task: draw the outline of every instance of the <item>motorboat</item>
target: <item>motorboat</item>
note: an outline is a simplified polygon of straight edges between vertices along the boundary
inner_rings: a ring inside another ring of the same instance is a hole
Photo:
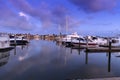
[[[13,45],[24,45],[28,43],[30,41],[23,36],[10,35],[10,44]]]
[[[10,40],[8,35],[6,35],[0,34],[0,52],[7,51],[8,51],[12,49],[14,48],[10,46]]]
[[[72,43],[73,47],[77,47],[80,48],[78,47],[83,48],[89,48],[90,47],[91,48],[98,47],[98,44],[97,43],[85,38],[78,38],[75,40],[76,39],[72,40]]]
[[[66,35],[65,37],[61,39],[61,42],[66,44],[67,43],[71,43],[71,40],[75,39],[80,37],[76,32],[69,35]]]
[[[88,39],[95,43],[96,43],[101,46],[102,45],[107,45],[108,44],[108,40],[104,38],[101,37],[89,36],[88,35]]]

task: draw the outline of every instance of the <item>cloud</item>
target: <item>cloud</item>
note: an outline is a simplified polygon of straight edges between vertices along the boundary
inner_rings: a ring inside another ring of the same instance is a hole
[[[24,11],[28,13],[30,13],[32,10],[33,12],[33,10],[30,4],[25,0],[7,0],[9,1],[18,9],[22,11]]]
[[[75,5],[80,9],[84,10],[86,12],[93,12],[106,11],[111,11],[115,8],[117,4],[117,0],[68,0]]]
[[[58,4],[58,5],[54,7],[50,7],[53,6],[46,2],[41,2],[40,1],[39,6],[35,7],[29,4],[27,1],[23,0],[9,0],[16,8],[32,16],[33,17],[34,17],[40,20],[42,24],[42,26],[46,28],[47,27],[53,26],[53,24],[56,24],[65,25],[65,18],[68,13],[67,7],[66,9],[63,5],[61,5]]]
[[[45,30],[50,32],[50,31],[52,32],[58,29],[59,27],[58,25],[62,26],[61,27],[61,28],[65,28],[66,22],[66,16],[70,16],[70,14],[71,12],[65,7],[66,6],[58,3],[55,3],[58,5],[54,5],[54,7],[49,3],[44,1],[40,1],[36,4],[38,5],[33,5],[32,3],[27,1],[28,0],[6,0],[8,1],[1,0],[0,3],[1,3],[0,6],[1,11],[0,12],[0,18],[1,16],[0,22],[0,26],[2,26],[8,29],[13,30],[13,29],[18,30],[29,31],[33,32],[31,31],[36,31],[37,28],[37,32],[43,31],[44,33],[45,31]],[[70,21],[72,25],[73,20],[74,21],[72,17],[68,18],[72,21]],[[70,26],[69,26],[69,27],[73,28]],[[47,30],[48,29],[50,30]],[[64,33],[64,30],[63,31]]]
[[[1,3],[0,6],[0,11],[1,9],[0,14],[0,25],[3,29],[3,27],[7,29],[7,28],[13,30],[13,29],[17,30],[15,29],[20,30],[26,30],[24,31],[28,30],[31,30],[34,25],[30,24],[26,18],[25,17],[21,17],[24,15],[20,16],[18,15],[20,14],[16,13],[10,9],[6,3],[2,0],[0,2]]]
[[[19,12],[19,16],[24,17],[28,22],[30,19],[30,17],[26,14],[22,12]]]

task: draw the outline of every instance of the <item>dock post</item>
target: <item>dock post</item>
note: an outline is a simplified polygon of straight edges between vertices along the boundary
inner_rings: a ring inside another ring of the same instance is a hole
[[[70,45],[72,48],[72,37],[71,39]]]
[[[15,37],[14,39],[14,43],[16,46],[16,34],[13,36]]]
[[[86,52],[88,48],[88,38],[87,36],[86,43]]]
[[[78,39],[79,41],[79,50],[80,48],[80,38]]]
[[[16,44],[14,47],[14,55],[16,55]]]
[[[24,44],[23,41],[23,36],[22,39],[22,44]]]
[[[111,70],[111,45],[112,43],[110,39],[109,40],[109,48],[108,61],[108,72],[112,71]]]
[[[109,52],[111,52],[111,40],[109,38]]]
[[[88,64],[88,52],[86,50],[86,53],[85,64]]]
[[[72,42],[72,37],[71,40],[71,46],[70,44],[71,48],[71,54],[72,52],[73,45]]]
[[[80,54],[80,37],[79,40],[79,51],[78,49],[79,52],[79,56]]]
[[[108,59],[108,72],[112,71],[111,70],[111,52],[109,50]]]

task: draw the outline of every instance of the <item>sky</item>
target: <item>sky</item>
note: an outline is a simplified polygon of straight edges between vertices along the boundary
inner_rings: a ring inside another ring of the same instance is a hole
[[[43,34],[59,34],[60,32],[65,34],[65,33],[69,34],[70,33],[77,32],[80,34],[112,34],[119,33],[120,31],[120,0],[0,0],[0,32],[17,33],[24,33]]]

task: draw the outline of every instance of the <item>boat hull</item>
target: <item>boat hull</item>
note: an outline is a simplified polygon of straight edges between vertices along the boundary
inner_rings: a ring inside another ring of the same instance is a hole
[[[86,43],[82,42],[84,43],[81,42],[79,43],[73,43],[71,44],[75,47],[81,47],[85,48],[89,47],[93,48],[91,47],[97,47],[99,46],[95,43]]]
[[[0,52],[6,52],[11,50],[15,48],[13,47],[9,46],[11,47],[0,48]]]
[[[28,41],[26,40],[19,40],[13,41],[15,40],[10,40],[10,45],[24,45],[28,43]]]

